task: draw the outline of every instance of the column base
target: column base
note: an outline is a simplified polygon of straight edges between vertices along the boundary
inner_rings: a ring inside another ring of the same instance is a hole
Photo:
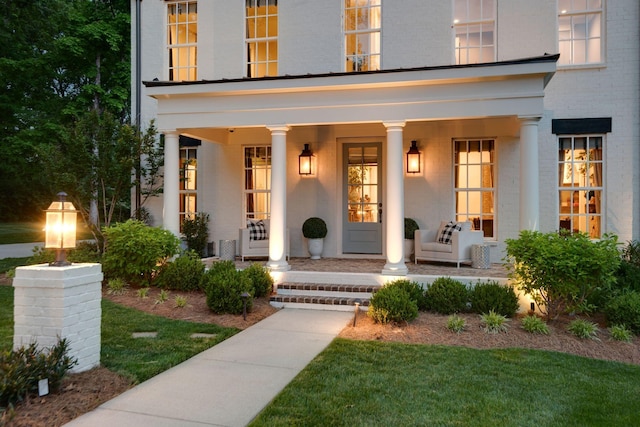
[[[275,261],[269,260],[269,261],[266,266],[270,271],[275,272],[281,272],[288,271],[292,268],[291,267],[286,260],[282,261]]]
[[[382,275],[405,276],[408,274],[408,267],[402,262],[400,263],[386,263],[381,273]]]

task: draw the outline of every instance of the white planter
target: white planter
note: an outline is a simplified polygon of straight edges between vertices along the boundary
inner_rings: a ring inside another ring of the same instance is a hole
[[[311,259],[320,259],[322,254],[323,248],[323,238],[317,238],[315,239],[308,239],[308,249],[311,256]]]
[[[404,242],[404,261],[407,262],[411,261],[411,257],[414,253],[414,240],[409,239],[405,239]]]

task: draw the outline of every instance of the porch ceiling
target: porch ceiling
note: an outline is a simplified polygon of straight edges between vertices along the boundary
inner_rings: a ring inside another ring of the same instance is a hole
[[[145,82],[146,94],[158,100],[158,128],[164,130],[198,128],[219,128],[252,127],[282,124],[291,126],[402,121],[414,121],[511,116],[542,116],[544,88],[555,72],[558,54],[520,60],[467,66],[432,67],[359,73],[345,73],[267,78],[187,82]]]

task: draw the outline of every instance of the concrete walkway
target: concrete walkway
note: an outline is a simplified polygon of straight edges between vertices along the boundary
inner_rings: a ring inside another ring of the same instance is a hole
[[[152,426],[156,427],[181,426],[245,426],[317,355],[322,351],[353,318],[353,313],[329,311],[292,309],[283,309],[249,328],[171,369],[137,386],[66,425],[71,426],[104,427]]]
[[[33,255],[33,251],[34,247],[38,246],[43,247],[45,242],[37,242],[35,243],[28,243],[10,244],[6,244],[0,245],[0,259],[11,258],[16,258],[29,257]]]

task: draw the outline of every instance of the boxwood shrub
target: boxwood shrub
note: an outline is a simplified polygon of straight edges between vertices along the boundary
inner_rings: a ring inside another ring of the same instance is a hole
[[[640,292],[634,291],[629,291],[612,298],[606,305],[605,311],[609,324],[613,324],[624,325],[634,333],[636,334],[640,334]]]
[[[193,291],[201,289],[202,278],[205,268],[198,254],[194,251],[188,251],[171,262],[167,263],[160,272],[156,281],[157,286],[164,289],[186,291]]]
[[[511,286],[501,284],[495,281],[489,281],[487,282],[478,282],[469,292],[469,298],[471,305],[471,310],[476,313],[480,314],[487,313],[491,311],[507,317],[513,317],[519,308],[518,298]]]
[[[273,279],[266,268],[257,263],[253,263],[242,271],[242,274],[247,277],[253,289],[253,295],[257,298],[270,295],[273,288]]]
[[[400,286],[387,285],[375,292],[370,300],[370,305],[366,315],[372,318],[375,322],[384,324],[392,322],[408,322],[415,319],[418,314],[418,309],[417,302],[412,299],[409,293]]]
[[[241,297],[243,293],[247,293],[251,296],[246,299],[247,309],[249,312],[253,305],[253,288],[249,279],[242,271],[237,271],[232,261],[217,262],[203,275],[202,282],[202,286],[205,292],[207,305],[214,313],[219,314],[227,313],[232,314],[239,314],[243,313],[245,300]]]
[[[428,310],[443,314],[451,314],[465,311],[467,307],[469,293],[467,287],[460,281],[447,277],[439,277],[432,284],[428,286],[425,292],[425,305]]]

